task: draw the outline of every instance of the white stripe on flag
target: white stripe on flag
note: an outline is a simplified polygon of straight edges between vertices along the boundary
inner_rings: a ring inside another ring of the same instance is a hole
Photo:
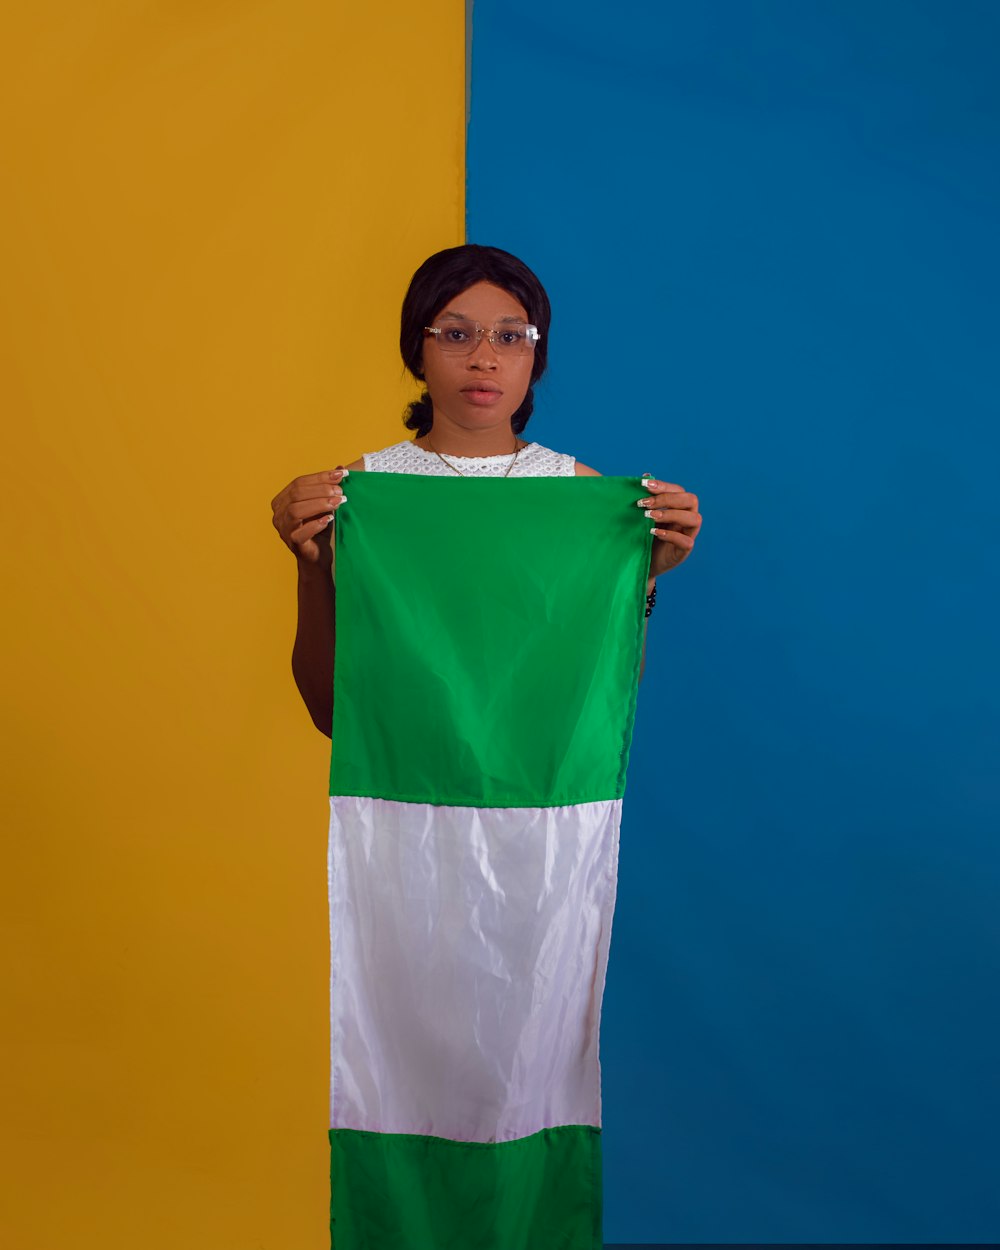
[[[476,1142],[508,1141],[559,1125],[601,1125],[599,1026],[615,898],[621,799],[546,808],[473,808],[334,796],[331,802],[328,861],[331,949],[331,1127],[427,1135]]]

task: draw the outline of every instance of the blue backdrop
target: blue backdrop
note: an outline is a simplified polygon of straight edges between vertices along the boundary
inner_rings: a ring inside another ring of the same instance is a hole
[[[562,0],[529,7],[476,0],[468,161],[468,239],[512,249],[536,269],[554,300],[550,366],[527,434],[611,474],[652,472],[698,493],[706,522],[694,557],[660,582],[632,755],[602,1039],[607,1242],[1000,1240],[1000,1091],[996,1055],[1000,974],[997,625],[987,612],[987,578],[996,580],[1000,147],[1000,6],[995,3],[707,1],[611,5]]]

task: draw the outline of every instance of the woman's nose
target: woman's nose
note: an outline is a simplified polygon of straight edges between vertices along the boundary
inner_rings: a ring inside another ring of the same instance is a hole
[[[470,367],[483,367],[496,368],[498,363],[496,352],[492,344],[484,334],[468,359]]]

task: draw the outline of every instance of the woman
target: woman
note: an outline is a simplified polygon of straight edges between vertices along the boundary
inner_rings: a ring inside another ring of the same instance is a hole
[[[550,306],[542,284],[524,263],[501,249],[470,244],[439,251],[416,270],[402,307],[400,346],[406,368],[427,387],[420,399],[410,406],[404,422],[416,438],[366,455],[338,469],[298,476],[272,500],[273,524],[298,561],[298,619],[292,661],[294,679],[317,729],[331,737],[333,705],[334,617],[333,549],[329,526],[347,499],[343,482],[349,472],[376,471],[493,476],[598,476],[597,470],[520,437],[533,411],[532,386],[546,370]],[[697,497],[676,484],[645,477],[648,495],[635,501],[655,523],[647,589],[650,608],[655,600],[655,578],[677,567],[690,555],[702,524]],[[524,328],[535,327],[537,338]]]
[[[399,802],[348,786],[343,797],[331,797],[331,1037],[332,1041],[331,1226],[334,1246],[433,1250],[437,1246],[527,1250],[600,1246],[599,1077],[595,1041],[612,911],[620,799],[455,806],[448,797],[424,804],[411,791]],[[318,729],[331,737],[335,615],[330,522],[347,500],[342,483],[347,471],[496,477],[600,476],[594,469],[521,437],[532,410],[532,385],[544,373],[550,312],[544,289],[523,262],[498,249],[468,245],[437,253],[415,273],[402,307],[401,351],[407,367],[427,388],[404,419],[416,437],[362,457],[341,469],[298,477],[273,500],[274,525],[298,558],[298,628],[292,660],[296,683]],[[657,576],[687,558],[701,524],[696,498],[674,484],[645,480],[651,495],[636,501],[656,523],[647,586],[647,617]],[[471,751],[477,782],[499,757],[493,732],[483,752]],[[632,585],[638,590],[646,551],[633,545]],[[357,732],[337,739],[357,752],[361,734]],[[592,538],[608,523],[600,512]],[[637,621],[631,619],[634,666]],[[427,589],[420,574],[413,597]],[[492,729],[513,723],[505,713]]]

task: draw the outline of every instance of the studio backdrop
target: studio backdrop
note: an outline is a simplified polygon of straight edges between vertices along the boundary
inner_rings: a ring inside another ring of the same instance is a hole
[[[413,394],[396,352],[399,306],[411,273],[427,255],[466,240],[509,248],[534,267],[553,299],[550,364],[526,435],[612,475],[654,474],[697,493],[705,520],[694,557],[660,581],[634,723],[601,1037],[606,1242],[994,1242],[1000,1232],[996,986],[1000,975],[996,632],[985,591],[994,575],[1000,94],[995,66],[1000,10],[985,0],[844,0],[477,4],[164,3],[45,1],[7,14],[0,43],[0,398],[5,416],[6,861],[1,880],[5,984],[2,1241],[23,1250],[280,1250],[328,1245],[327,784],[330,742],[314,729],[291,681],[296,566],[271,527],[270,500],[297,475],[331,468],[407,436],[400,415]]]

